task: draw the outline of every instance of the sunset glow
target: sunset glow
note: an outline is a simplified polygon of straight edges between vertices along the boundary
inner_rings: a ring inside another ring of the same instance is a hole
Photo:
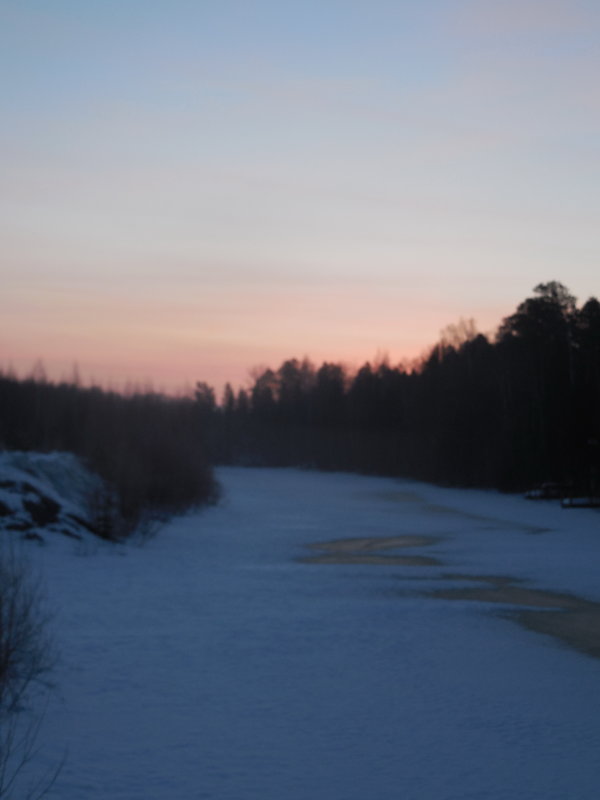
[[[581,300],[598,293],[600,105],[597,84],[600,47],[600,6],[591,0],[361,2],[334,0],[289,4],[265,0],[214,3],[160,2],[8,2],[0,10],[0,60],[3,98],[0,132],[0,271],[0,365],[25,375],[40,358],[51,378],[69,377],[76,364],[83,378],[123,387],[129,380],[176,392],[203,379],[220,389],[226,381],[244,386],[254,365],[278,365],[288,357],[355,364],[387,355],[392,363],[417,357],[436,341],[442,327],[470,317],[487,333],[542,281],[561,280]]]

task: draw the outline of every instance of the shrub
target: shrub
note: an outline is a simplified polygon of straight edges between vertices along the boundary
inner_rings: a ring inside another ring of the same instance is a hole
[[[0,798],[12,798],[14,788],[23,782],[25,768],[35,755],[35,745],[43,714],[24,713],[36,690],[48,690],[47,678],[53,665],[52,649],[46,631],[46,617],[42,606],[39,588],[33,581],[26,563],[18,559],[11,550],[0,551]],[[23,794],[25,798],[41,797],[54,780],[54,776],[30,788]]]

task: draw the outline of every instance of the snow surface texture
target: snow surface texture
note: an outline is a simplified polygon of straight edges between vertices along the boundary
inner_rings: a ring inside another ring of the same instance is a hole
[[[528,586],[575,593],[599,601],[600,515],[592,510],[561,510],[557,506],[489,492],[450,490],[399,480],[287,470],[226,468],[219,471],[225,497],[220,506],[175,520],[143,548],[100,543],[93,557],[78,558],[73,544],[32,549],[43,573],[61,659],[54,698],[47,709],[36,769],[51,769],[68,750],[67,761],[48,797],[63,800],[192,800],[467,800],[597,800],[600,774],[599,661],[517,625],[492,604],[441,600],[425,593],[451,584],[443,574],[508,575],[528,580]],[[436,566],[306,564],[308,544],[352,537],[382,537],[403,535],[439,536],[433,545],[402,551],[436,557]]]
[[[11,531],[20,533],[23,538],[45,543],[48,535],[59,534],[82,540],[89,536],[88,506],[92,494],[102,489],[102,480],[89,472],[75,456],[69,453],[57,452],[44,454],[28,452],[2,451],[0,455],[0,531]]]

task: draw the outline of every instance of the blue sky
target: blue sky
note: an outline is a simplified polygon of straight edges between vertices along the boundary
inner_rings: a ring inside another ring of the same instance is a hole
[[[0,265],[4,288],[0,298],[0,361],[26,371],[38,356],[52,375],[65,374],[76,361],[84,375],[114,381],[151,379],[169,389],[197,379],[243,383],[251,367],[295,356],[359,363],[384,351],[393,361],[417,355],[436,340],[440,329],[462,317],[474,317],[482,330],[490,330],[543,280],[560,279],[582,300],[598,294],[600,91],[600,7],[596,2],[465,0],[426,2],[181,2],[39,2],[3,0],[0,6]]]

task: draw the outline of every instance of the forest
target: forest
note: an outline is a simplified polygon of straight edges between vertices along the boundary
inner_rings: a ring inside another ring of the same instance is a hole
[[[251,385],[236,392],[228,384],[219,403],[211,386],[199,380],[192,397],[171,397],[149,391],[125,394],[80,385],[77,381],[53,383],[42,374],[20,379],[9,371],[0,374],[0,447],[11,450],[66,450],[76,454],[105,479],[113,494],[99,500],[98,524],[108,538],[133,530],[147,514],[167,514],[217,499],[218,489],[210,466],[221,464],[299,467],[409,477],[446,485],[520,491],[545,481],[556,482],[572,493],[599,495],[600,445],[600,303],[593,297],[580,306],[562,283],[555,281],[540,284],[502,323],[493,338],[478,332],[472,320],[448,326],[426,356],[410,366],[367,363],[352,373],[339,363],[323,363],[317,368],[307,359],[288,359],[276,369],[256,369]],[[113,508],[109,522],[102,504]]]
[[[74,382],[51,383],[42,374],[21,380],[8,373],[0,376],[0,449],[43,452],[58,451],[72,452],[103,479],[105,488],[99,495],[90,498],[88,512],[93,521],[93,532],[107,539],[122,539],[139,529],[193,506],[214,502],[218,496],[218,487],[209,464],[204,444],[205,422],[193,398],[174,398],[148,391],[125,395],[95,387],[83,387]]]
[[[410,367],[367,363],[351,375],[339,363],[324,363],[317,369],[307,360],[288,359],[277,370],[265,369],[256,374],[252,387],[236,394],[228,386],[218,408],[204,385],[198,385],[197,402],[211,420],[209,444],[212,459],[216,462],[298,466],[410,477],[452,486],[497,488],[508,491],[524,490],[544,481],[558,482],[569,492],[598,494],[600,422],[600,302],[592,297],[580,307],[564,285],[553,281],[535,286],[534,293],[503,320],[494,338],[478,333],[472,320],[449,326],[429,353]]]

